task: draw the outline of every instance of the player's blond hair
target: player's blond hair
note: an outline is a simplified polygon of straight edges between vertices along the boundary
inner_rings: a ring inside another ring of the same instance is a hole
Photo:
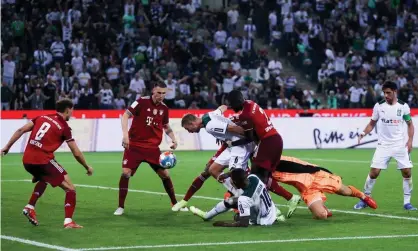
[[[184,127],[185,125],[189,125],[193,122],[196,121],[197,118],[198,117],[192,114],[185,114],[187,115],[183,116],[181,123],[181,126]]]

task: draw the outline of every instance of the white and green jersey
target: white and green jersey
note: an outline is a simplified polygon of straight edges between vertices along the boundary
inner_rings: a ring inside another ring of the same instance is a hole
[[[405,125],[405,121],[410,121],[411,119],[410,110],[409,105],[399,100],[396,104],[390,105],[384,100],[375,105],[373,109],[372,120],[377,121],[378,144],[384,146],[404,146],[406,141]]]
[[[240,135],[235,133],[231,133],[227,131],[227,126],[230,125],[236,125],[229,119],[224,117],[219,109],[216,110],[203,115],[202,120],[204,127],[208,133],[215,137],[217,139],[224,141],[229,140],[234,141],[242,138],[244,137]]]
[[[238,208],[240,217],[250,216],[250,224],[265,225],[272,225],[276,220],[276,207],[264,183],[255,175],[252,174],[248,176],[249,184],[247,188],[243,189],[243,194],[239,196],[238,201]]]

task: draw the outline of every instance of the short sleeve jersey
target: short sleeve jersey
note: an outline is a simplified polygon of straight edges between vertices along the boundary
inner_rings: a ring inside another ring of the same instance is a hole
[[[163,134],[163,130],[164,126],[168,125],[169,121],[169,110],[167,106],[163,103],[158,104],[158,105],[154,103],[151,97],[147,96],[146,97],[142,97],[137,100],[128,108],[128,112],[132,114],[133,117],[131,126],[129,130],[129,134],[130,146],[134,146],[146,148],[158,148],[162,140]]]
[[[274,203],[265,185],[257,176],[252,174],[248,176],[249,185],[243,190],[243,194],[238,198],[238,208],[240,216],[244,217],[249,215],[252,224],[266,225],[270,225],[274,223],[276,219],[276,208]]]
[[[61,146],[64,141],[69,142],[74,140],[72,136],[71,129],[68,124],[62,116],[58,114],[51,114],[37,117],[34,119],[32,121],[34,125],[30,134],[27,146],[26,146],[23,157],[23,163],[28,164],[44,164],[48,163],[52,159],[54,159],[54,152]]]
[[[263,109],[256,103],[250,100],[246,100],[242,111],[237,118],[240,120],[240,124],[245,130],[249,130],[253,129],[257,135],[258,139],[262,140],[271,136],[279,134],[274,127],[272,123],[267,115]]]
[[[227,126],[230,125],[236,125],[229,119],[224,117],[219,109],[214,111],[210,112],[203,115],[202,120],[204,127],[208,133],[215,137],[215,138],[223,141],[227,140],[231,140],[234,141],[239,139],[243,137],[237,134],[228,132],[227,130]]]
[[[406,138],[405,137],[405,122],[411,121],[410,108],[407,104],[399,100],[396,104],[390,105],[384,100],[380,102],[375,104],[372,115],[371,120],[377,121],[378,143],[385,146],[404,146]]]

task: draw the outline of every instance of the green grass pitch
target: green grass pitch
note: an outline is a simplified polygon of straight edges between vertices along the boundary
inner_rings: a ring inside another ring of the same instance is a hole
[[[418,238],[418,212],[406,212],[403,208],[402,178],[394,163],[379,178],[375,186],[373,195],[380,207],[376,210],[367,209],[359,212],[352,209],[357,200],[353,198],[328,195],[327,207],[335,209],[333,217],[325,221],[313,220],[309,211],[305,208],[299,208],[291,219],[286,222],[269,227],[250,227],[246,229],[216,228],[209,222],[204,222],[190,213],[183,212],[175,213],[170,210],[169,198],[165,194],[161,181],[147,164],[143,164],[130,182],[130,190],[126,201],[125,216],[112,216],[118,201],[117,189],[121,170],[122,153],[85,153],[88,162],[94,166],[95,174],[89,178],[82,167],[76,163],[71,154],[57,154],[56,158],[64,167],[77,187],[77,206],[74,218],[84,229],[63,229],[64,207],[64,194],[61,189],[48,187],[36,206],[40,227],[35,227],[29,224],[21,212],[32,192],[34,184],[20,180],[31,178],[21,165],[21,154],[10,154],[2,159],[1,224],[2,250],[53,250],[105,250],[114,250],[108,247],[128,247],[132,249],[175,250],[328,250],[400,250],[406,248],[416,249]],[[362,188],[368,171],[373,150],[286,150],[284,154],[297,157],[325,167],[343,177],[343,183]],[[207,151],[176,152],[178,165],[170,171],[179,201],[193,180],[202,170],[213,152]],[[211,178],[196,195],[202,197],[190,199],[189,205],[193,205],[205,210],[212,208],[217,202],[216,198],[223,198],[224,188]],[[6,239],[12,237],[28,240],[27,244]],[[282,198],[272,195],[274,201],[278,204],[286,204]],[[227,220],[232,218],[233,213],[227,213],[217,218]],[[40,247],[32,245],[32,241],[52,245]],[[415,192],[412,199],[413,205],[418,206],[418,198]],[[412,152],[412,159],[417,161],[418,153]],[[413,171],[415,182],[418,182],[417,173]],[[280,208],[283,212],[287,210],[284,206]]]

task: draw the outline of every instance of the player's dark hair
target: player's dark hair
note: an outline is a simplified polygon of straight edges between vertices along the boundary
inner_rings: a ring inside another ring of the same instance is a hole
[[[237,168],[236,169],[232,169],[231,173],[230,171],[230,176],[232,180],[237,187],[238,188],[243,188],[244,186],[247,175],[246,171],[242,170],[244,169]]]
[[[382,86],[382,90],[387,89],[391,89],[389,90],[395,91],[399,88],[398,87],[396,83],[391,81],[386,81]]]
[[[67,108],[70,109],[74,107],[74,106],[73,102],[69,99],[63,99],[56,102],[56,111],[61,113],[65,112]]]
[[[228,94],[228,98],[229,106],[236,112],[242,111],[244,103],[245,100],[240,90],[233,90]]]
[[[163,82],[159,81],[154,84],[154,88],[158,87],[163,88],[167,88],[167,85]]]
[[[185,125],[189,125],[190,124],[198,118],[195,115],[191,114],[187,114],[182,118],[181,125],[183,128]]]

